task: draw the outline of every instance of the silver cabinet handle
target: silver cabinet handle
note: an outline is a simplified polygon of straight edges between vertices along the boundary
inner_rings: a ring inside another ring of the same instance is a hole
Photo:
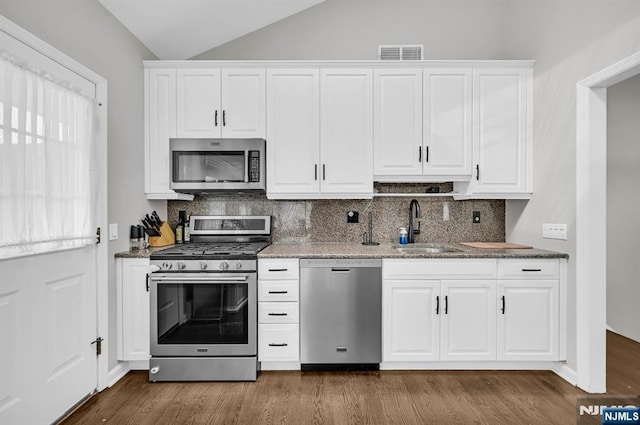
[[[289,345],[286,343],[269,343],[268,345],[271,347],[285,347]]]

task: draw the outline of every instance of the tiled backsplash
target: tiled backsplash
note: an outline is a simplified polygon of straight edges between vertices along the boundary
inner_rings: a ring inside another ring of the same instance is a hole
[[[363,233],[368,230],[368,212],[372,212],[374,241],[385,243],[397,243],[399,228],[408,226],[410,194],[406,197],[376,197],[372,200],[298,200],[282,201],[268,200],[265,195],[197,195],[193,201],[168,201],[168,214],[170,225],[176,226],[178,218],[178,211],[183,210],[192,215],[272,215],[272,237],[275,242],[361,242]],[[505,203],[501,200],[454,201],[451,197],[417,197],[421,207],[422,216],[420,220],[421,234],[416,236],[416,242],[505,241]],[[438,185],[412,184],[375,184],[376,192],[424,192],[427,187],[439,187],[441,192],[449,192],[453,188],[451,183]],[[347,224],[347,213],[350,209],[359,212],[359,224]],[[481,222],[473,224],[472,211],[481,211]],[[445,203],[449,211],[449,221],[443,221]]]

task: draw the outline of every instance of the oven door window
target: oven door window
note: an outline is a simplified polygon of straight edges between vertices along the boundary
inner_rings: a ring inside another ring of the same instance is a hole
[[[214,183],[245,182],[247,177],[246,166],[246,156],[244,151],[225,151],[213,152],[177,151],[173,153],[173,183],[187,183],[191,182],[204,183]]]
[[[230,283],[228,284],[159,284],[157,300],[158,322],[158,344],[247,344],[249,336],[248,311],[249,307],[248,298],[248,283]]]

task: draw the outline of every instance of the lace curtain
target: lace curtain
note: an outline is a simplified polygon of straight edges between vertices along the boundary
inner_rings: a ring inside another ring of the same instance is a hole
[[[94,141],[96,105],[94,101],[55,80],[52,76],[34,71],[4,55],[0,56],[0,258],[5,258],[83,246],[95,242],[95,203],[97,199],[97,162],[95,156]]]

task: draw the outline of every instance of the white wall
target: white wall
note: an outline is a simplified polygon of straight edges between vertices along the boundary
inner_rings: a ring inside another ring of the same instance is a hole
[[[326,59],[377,60],[377,49],[379,44],[424,44],[424,59],[503,59],[505,0],[328,0],[323,3],[197,56],[193,59]]]
[[[570,255],[568,274],[568,366],[576,368],[576,287],[575,256],[577,244],[575,230],[576,200],[576,82],[633,53],[640,50],[640,2],[632,0],[620,0],[613,2],[606,0],[542,0],[536,1],[512,0],[508,11],[506,53],[509,58],[536,59],[534,89],[534,198],[527,202],[508,201],[506,208],[506,241],[528,243],[541,248],[565,252]],[[541,223],[568,223],[569,241],[542,240]]]
[[[148,202],[144,196],[143,157],[143,75],[142,60],[157,58],[130,33],[96,0],[1,0],[0,5],[0,14],[32,33],[108,80],[108,164],[109,187],[108,200],[109,204],[108,219],[110,223],[118,223],[120,232],[119,240],[109,242],[109,301],[110,311],[109,336],[102,336],[109,341],[110,368],[116,364],[116,339],[115,266],[114,253],[128,249],[128,226],[137,222],[144,213],[153,210],[166,211],[166,202]],[[103,229],[103,241],[107,242],[108,229]]]
[[[640,342],[640,279],[638,271],[640,260],[640,250],[638,244],[640,233],[640,158],[640,76],[636,76],[610,87],[607,91],[607,325],[620,334]]]

